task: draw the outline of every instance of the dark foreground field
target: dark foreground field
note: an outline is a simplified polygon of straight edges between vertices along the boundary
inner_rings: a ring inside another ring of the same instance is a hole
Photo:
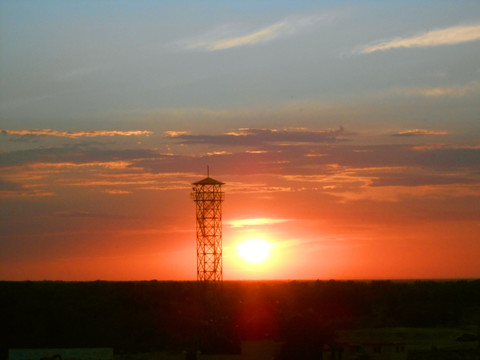
[[[157,281],[129,282],[0,282],[0,316],[3,335],[1,339],[1,358],[7,358],[7,348],[113,347],[115,353],[128,353],[167,350],[200,349],[205,352],[238,352],[240,341],[270,339],[282,342],[287,350],[305,351],[305,358],[317,348],[336,341],[338,335],[349,331],[352,337],[361,329],[400,328],[463,328],[468,336],[477,336],[480,308],[480,280],[464,281],[425,281],[403,282],[381,281],[364,282],[344,281],[240,282],[225,282],[219,287],[207,287],[195,282],[161,282]]]

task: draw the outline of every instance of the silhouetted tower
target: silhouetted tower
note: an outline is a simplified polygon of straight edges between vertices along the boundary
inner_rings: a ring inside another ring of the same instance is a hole
[[[207,166],[207,178],[193,183],[192,197],[196,205],[196,238],[197,260],[197,280],[202,281],[223,281],[222,245],[222,203],[224,199],[224,193],[222,190],[223,183],[209,177],[209,170]]]

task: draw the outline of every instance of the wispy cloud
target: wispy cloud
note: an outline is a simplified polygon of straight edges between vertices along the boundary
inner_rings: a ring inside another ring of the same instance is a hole
[[[86,67],[76,68],[66,72],[58,74],[56,78],[57,81],[71,81],[76,80],[85,76],[88,76],[93,74],[101,70],[101,67],[97,66],[89,66],[91,67]]]
[[[177,137],[183,135],[187,135],[191,133],[188,131],[165,131],[164,134],[169,137]]]
[[[27,185],[22,184],[14,182],[8,180],[4,180],[0,179],[0,198],[15,198],[38,197],[50,196],[54,195],[52,192],[43,190],[37,188],[39,187],[31,184]]]
[[[245,152],[249,154],[264,154],[269,152],[265,150],[264,150],[246,150]]]
[[[383,51],[398,48],[430,47],[444,45],[450,45],[474,41],[480,39],[480,24],[475,25],[463,25],[457,26],[425,32],[414,36],[404,37],[398,37],[394,39],[377,43],[372,45],[365,46],[358,52],[365,54],[372,53],[378,51]]]
[[[68,211],[59,211],[55,213],[56,216],[61,217],[95,217],[99,215],[97,214],[93,214],[87,211],[81,210],[70,210]]]
[[[286,26],[285,22],[281,22],[242,36],[226,38],[217,40],[203,41],[198,42],[187,45],[187,49],[193,50],[194,49],[199,49],[209,51],[223,50],[246,45],[253,45],[270,41],[276,38],[281,34],[291,32]]]
[[[82,131],[61,131],[49,129],[23,129],[19,130],[9,129],[0,130],[0,132],[5,135],[37,137],[36,136],[62,137],[69,138],[92,137],[101,137],[124,136],[148,136],[154,133],[153,132],[144,130],[124,131],[114,130],[104,130]]]
[[[287,222],[293,220],[289,219],[283,219],[263,218],[249,218],[245,219],[238,219],[227,222],[227,225],[229,225],[232,227],[237,228],[241,228],[251,226],[258,226],[269,225]]]
[[[132,192],[125,190],[112,189],[108,189],[104,191],[111,195],[122,195],[129,194]]]
[[[10,190],[0,190],[0,198],[24,198],[39,197],[52,196],[55,194],[53,193],[48,191],[44,191],[35,189],[26,189],[22,190],[18,190],[16,191]]]
[[[391,135],[396,136],[412,136],[431,135],[444,135],[449,134],[445,131],[436,131],[421,129],[410,129],[408,130],[400,131]]]
[[[124,169],[130,166],[132,162],[119,160],[118,161],[114,161],[100,162],[98,161],[86,163],[81,163],[65,162],[53,163],[39,162],[29,165],[30,168],[35,169],[50,169],[54,168],[55,169],[76,169],[97,167],[109,169]]]
[[[204,155],[205,156],[216,156],[227,155],[231,155],[232,153],[233,152],[223,151],[216,151],[212,152],[209,152]]]
[[[411,149],[415,151],[421,151],[442,150],[451,150],[449,149],[458,150],[480,150],[480,144],[476,145],[464,145],[442,144],[424,144],[426,145],[421,145],[413,146]]]
[[[49,147],[43,147],[17,151],[4,152],[0,152],[0,167],[13,166],[17,166],[27,164],[43,163],[47,164],[56,163],[61,167],[63,166],[68,167],[69,164],[74,164],[70,167],[82,166],[78,164],[91,164],[89,166],[116,168],[130,166],[127,161],[143,159],[148,159],[154,157],[168,158],[168,155],[160,154],[154,150],[136,149],[126,149],[120,150],[108,149],[90,148],[79,145],[71,146]]]
[[[258,145],[270,143],[312,143],[333,142],[338,141],[340,137],[348,134],[341,125],[338,129],[320,130],[312,130],[299,128],[275,129],[263,129],[243,128],[223,134],[215,135],[191,135],[189,134],[170,136],[183,143],[194,144],[236,145]]]
[[[271,185],[263,183],[253,183],[241,182],[229,181],[228,184],[229,190],[228,190],[230,194],[253,194],[251,193],[261,194],[284,193],[294,191],[290,186],[279,186]]]
[[[178,41],[170,45],[183,50],[217,51],[230,49],[238,47],[263,44],[271,41],[275,39],[292,35],[300,31],[311,27],[320,22],[329,22],[336,16],[332,14],[316,14],[318,15],[298,16],[294,16],[288,17],[280,21],[256,30],[244,31],[233,30],[231,26],[224,26],[199,37]]]
[[[410,96],[439,97],[463,97],[472,94],[480,92],[480,82],[474,81],[462,86],[449,86],[429,88],[416,88],[396,89],[394,90],[396,93]]]

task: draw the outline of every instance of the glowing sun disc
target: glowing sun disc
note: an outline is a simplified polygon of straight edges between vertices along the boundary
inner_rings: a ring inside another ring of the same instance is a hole
[[[253,240],[248,240],[241,243],[237,245],[238,255],[242,258],[248,262],[253,263],[259,263],[264,261],[269,257],[271,244],[266,241],[257,239],[251,239]]]

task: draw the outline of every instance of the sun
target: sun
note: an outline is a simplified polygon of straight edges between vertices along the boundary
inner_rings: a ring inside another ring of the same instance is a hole
[[[270,253],[271,244],[265,240],[257,239],[251,239],[243,242],[237,245],[238,255],[246,261],[250,263],[260,263],[265,261],[269,257]]]

